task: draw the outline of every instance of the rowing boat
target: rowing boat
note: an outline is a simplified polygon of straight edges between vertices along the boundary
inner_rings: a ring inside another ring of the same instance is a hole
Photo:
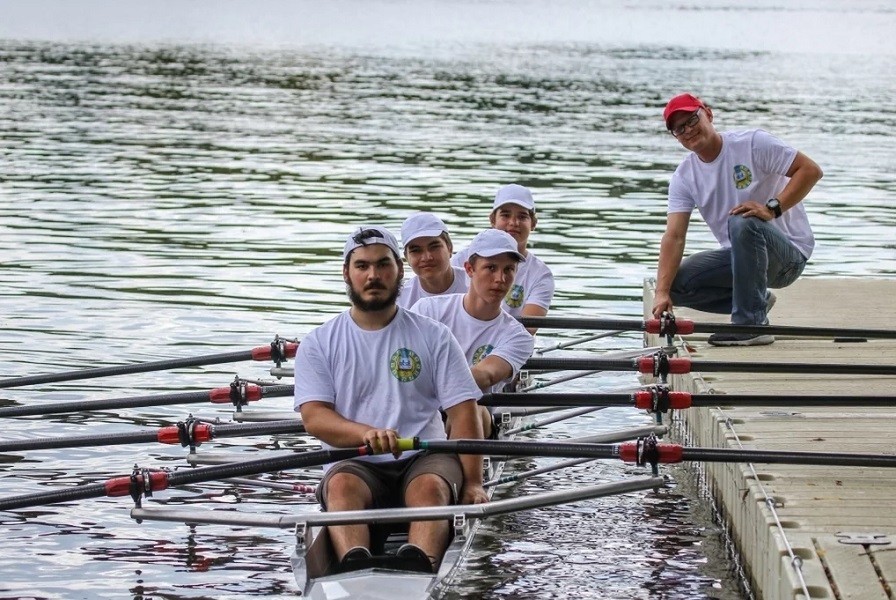
[[[470,547],[481,523],[481,519],[466,519],[463,512],[449,511],[452,527],[452,538],[435,572],[427,573],[416,570],[395,554],[399,547],[407,541],[407,522],[390,524],[370,510],[365,516],[365,522],[372,526],[382,539],[373,547],[374,557],[361,568],[339,573],[337,559],[330,540],[329,529],[333,522],[325,522],[320,525],[306,525],[297,532],[297,543],[291,561],[296,580],[305,597],[316,599],[359,598],[381,599],[402,598],[426,598],[438,595],[439,591],[450,585]],[[486,460],[484,472],[490,480],[500,478],[506,462]],[[487,491],[490,501],[496,488],[490,487]],[[390,513],[401,518],[401,513]]]

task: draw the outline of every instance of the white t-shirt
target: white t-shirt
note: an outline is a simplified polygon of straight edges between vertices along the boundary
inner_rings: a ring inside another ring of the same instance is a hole
[[[668,213],[690,212],[696,207],[723,249],[731,246],[727,230],[728,214],[733,207],[747,200],[752,200],[763,204],[782,190],[789,180],[786,174],[798,152],[762,129],[721,132],[723,144],[720,155],[711,163],[704,163],[693,153],[689,154],[673,174],[669,187]],[[800,252],[807,258],[811,256],[815,241],[803,204],[799,203],[769,222],[782,231]]]
[[[489,321],[480,320],[470,315],[463,307],[464,294],[454,294],[429,297],[417,302],[411,311],[436,320],[446,325],[457,339],[469,365],[473,366],[487,356],[496,356],[505,360],[511,365],[513,372],[511,377],[492,386],[487,392],[500,392],[526,362],[534,350],[534,338],[513,316],[502,310],[499,316]]]
[[[335,411],[347,419],[374,427],[395,429],[403,437],[419,437],[423,439],[446,439],[446,433],[438,408],[447,409],[469,399],[479,400],[481,395],[458,343],[445,325],[399,308],[395,318],[383,329],[372,331],[361,329],[346,311],[311,332],[301,340],[295,359],[295,410],[311,400],[331,403]],[[374,461],[395,460],[388,454],[362,458]]]
[[[553,274],[547,266],[531,252],[527,252],[526,261],[518,263],[513,285],[504,300],[503,305],[504,310],[515,317],[521,316],[523,307],[527,304],[538,305],[546,310],[550,308],[555,288]],[[451,260],[452,265],[461,267],[470,255],[469,248],[465,248],[454,255]]]
[[[410,308],[421,298],[447,294],[463,293],[467,291],[468,287],[468,280],[465,269],[453,266],[451,267],[454,274],[454,279],[449,288],[440,294],[432,294],[423,289],[418,276],[414,276],[406,281],[403,285],[401,292],[397,300],[398,305],[405,308]]]

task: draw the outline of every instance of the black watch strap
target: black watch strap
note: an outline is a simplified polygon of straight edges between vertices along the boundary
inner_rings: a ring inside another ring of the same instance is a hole
[[[766,207],[770,209],[774,214],[775,218],[779,218],[782,214],[782,210],[781,208],[780,201],[776,198],[770,198],[766,203]]]

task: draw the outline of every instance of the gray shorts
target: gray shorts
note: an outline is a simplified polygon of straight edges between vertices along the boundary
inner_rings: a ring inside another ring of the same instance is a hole
[[[408,458],[384,462],[373,462],[355,459],[341,461],[332,466],[317,488],[316,497],[326,511],[326,489],[330,478],[337,473],[350,473],[362,479],[372,492],[374,508],[388,508],[404,506],[404,497],[407,486],[417,476],[430,473],[438,475],[448,484],[452,494],[452,503],[457,504],[463,481],[463,472],[459,458],[456,454],[440,453],[431,453],[422,451]]]

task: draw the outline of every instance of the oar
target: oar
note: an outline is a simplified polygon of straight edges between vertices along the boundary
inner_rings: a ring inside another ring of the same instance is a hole
[[[523,425],[516,428],[507,430],[503,435],[508,436],[544,427],[548,425],[597,411],[606,407],[602,406],[589,406],[584,408],[580,408],[562,413],[539,421],[535,421]]]
[[[555,350],[568,348],[573,346],[603,338],[615,336],[623,333],[623,331],[611,331],[598,334],[594,334],[575,339],[557,343],[553,345],[536,349],[534,352],[535,355],[541,355]]]
[[[146,443],[179,444],[194,447],[206,442],[219,438],[277,434],[282,433],[304,433],[305,429],[301,422],[294,420],[247,424],[216,424],[187,419],[187,421],[153,430],[67,437],[0,441],[0,453],[47,449],[93,447]]]
[[[523,392],[527,392],[546,388],[561,383],[603,372],[600,370],[595,370],[561,375],[551,380],[542,382],[537,382],[517,390]],[[660,351],[662,347],[646,347],[640,349],[610,352],[605,353],[600,356],[605,359],[614,359],[618,358],[625,359],[631,359]]]
[[[113,478],[102,483],[86,484],[48,492],[41,492],[19,496],[13,496],[0,499],[0,511],[17,509],[99,497],[133,496],[138,502],[141,495],[179,486],[281,470],[317,466],[341,460],[375,454],[368,445],[355,448],[327,449],[309,452],[299,452],[270,458],[198,468],[174,472],[135,469],[131,475]]]
[[[667,443],[648,444],[643,440],[618,444],[593,444],[535,441],[471,440],[445,440],[427,441],[403,438],[398,442],[401,450],[425,450],[448,453],[517,456],[543,456],[547,457],[619,459],[625,462],[638,464],[675,463],[686,461],[715,462],[731,462],[896,468],[896,455],[847,453],[806,452],[690,447]]]
[[[795,395],[773,394],[693,394],[686,392],[666,391],[661,388],[652,388],[628,393],[589,393],[579,392],[557,393],[501,393],[485,394],[478,403],[485,406],[532,407],[582,407],[633,406],[639,409],[664,411],[670,409],[683,409],[691,407],[720,406],[796,407],[827,406],[860,406],[886,408],[896,406],[896,395]]]
[[[265,397],[274,397],[291,396],[294,392],[294,385],[282,385],[260,386],[237,379],[228,387],[215,388],[209,391],[117,398],[71,402],[52,403],[7,407],[0,408],[0,417],[30,416],[129,408],[210,402],[219,404],[224,403],[231,403],[238,407]]]
[[[230,478],[221,481],[249,487],[260,487],[272,489],[276,489],[294,492],[302,494],[314,494],[317,489],[316,485],[296,483],[287,483],[259,480],[244,478]]]
[[[564,358],[550,358],[541,357],[528,359],[523,368],[527,370],[596,370],[637,371],[644,374],[680,374],[692,372],[740,372],[773,373],[834,374],[870,375],[896,375],[896,366],[890,365],[819,363],[750,362],[742,361],[709,361],[691,360],[687,358],[672,358],[642,357],[638,359]]]
[[[646,320],[544,316],[545,317],[524,317],[518,318],[524,326],[532,328],[579,329],[638,331],[662,335],[671,334],[687,335],[693,333],[736,333],[803,337],[862,338],[896,339],[896,330],[775,325],[739,325],[727,323],[696,323],[687,319],[650,319]]]
[[[261,361],[273,360],[279,366],[285,359],[294,357],[298,346],[298,342],[290,342],[277,338],[268,346],[262,346],[249,350],[178,359],[168,359],[158,361],[45,374],[19,377],[0,380],[0,389],[48,383],[78,380],[128,374],[140,373],[188,367],[230,363],[250,360]]]
[[[669,429],[664,426],[644,426],[622,430],[618,430],[602,434],[597,434],[583,438],[575,438],[568,441],[575,443],[609,443],[620,442],[650,435],[664,435]],[[580,458],[556,463],[545,467],[503,476],[499,478],[490,480],[485,483],[483,487],[489,487],[506,483],[522,481],[535,476],[593,461],[598,459],[592,458]]]

